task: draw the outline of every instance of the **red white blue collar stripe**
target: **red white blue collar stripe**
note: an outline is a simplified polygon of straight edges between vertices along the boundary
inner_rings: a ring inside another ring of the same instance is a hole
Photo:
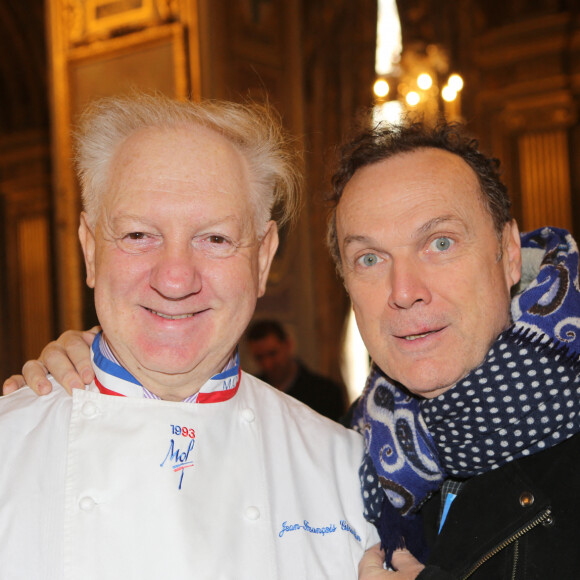
[[[117,396],[156,399],[161,399],[145,387],[123,367],[116,360],[103,334],[99,333],[93,342],[91,352],[95,376],[95,387],[103,394]],[[194,403],[212,403],[225,401],[232,398],[236,394],[239,387],[241,371],[237,349],[223,371],[215,375],[204,384],[198,392],[183,400],[183,402]]]

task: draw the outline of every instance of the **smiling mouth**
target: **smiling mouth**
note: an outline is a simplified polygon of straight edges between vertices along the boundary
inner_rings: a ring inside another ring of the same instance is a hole
[[[423,338],[430,335],[435,333],[439,331],[437,330],[432,330],[434,331],[429,331],[425,333],[419,334],[415,334],[401,337],[408,341],[412,341]]]
[[[169,320],[179,320],[188,318],[192,318],[196,314],[194,313],[183,314],[177,315],[170,315],[157,311],[151,310],[153,309],[146,308],[148,311],[162,318]]]

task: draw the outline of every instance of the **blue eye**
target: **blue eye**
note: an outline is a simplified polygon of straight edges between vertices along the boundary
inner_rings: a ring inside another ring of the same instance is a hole
[[[431,245],[437,251],[444,251],[448,250],[451,246],[452,244],[452,240],[446,237],[440,237],[433,241]]]
[[[369,267],[376,265],[379,261],[378,255],[370,253],[364,255],[359,259],[362,263],[364,266]]]

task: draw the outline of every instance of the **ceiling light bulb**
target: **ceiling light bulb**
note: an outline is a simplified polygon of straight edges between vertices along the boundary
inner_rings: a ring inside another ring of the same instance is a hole
[[[417,82],[418,87],[423,90],[427,90],[432,87],[433,81],[430,75],[426,73],[425,73],[418,75]]]
[[[455,92],[459,92],[463,88],[464,84],[463,80],[461,76],[457,74],[454,74],[449,77],[448,84],[448,86],[452,88]]]
[[[409,105],[412,106],[416,106],[420,101],[420,96],[417,92],[413,91],[410,91],[406,96],[406,100]]]
[[[448,85],[447,85],[442,89],[441,94],[442,97],[445,101],[450,102],[454,101],[457,96],[457,91]]]
[[[380,79],[375,82],[373,89],[376,96],[381,98],[386,96],[389,92],[389,86],[387,82],[383,79]]]

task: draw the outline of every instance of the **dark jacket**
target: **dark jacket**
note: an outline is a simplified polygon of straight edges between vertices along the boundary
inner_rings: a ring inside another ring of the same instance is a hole
[[[285,392],[289,395],[306,404],[319,413],[333,420],[337,421],[344,416],[346,405],[345,388],[340,384],[326,377],[313,372],[300,361],[297,361],[298,367],[297,375],[292,383]],[[261,374],[260,379],[268,382],[268,378]]]
[[[299,370],[295,380],[286,392],[289,395],[305,403],[319,413],[336,421],[345,414],[345,403],[344,388],[339,384],[328,378],[313,372],[300,362],[298,362]]]
[[[475,580],[535,580],[564,580],[580,578],[580,433],[548,450],[507,464],[502,467],[467,481],[452,504],[441,533],[437,535],[441,495],[430,498],[421,511],[431,552],[425,569],[416,580],[446,580],[468,578]]]

